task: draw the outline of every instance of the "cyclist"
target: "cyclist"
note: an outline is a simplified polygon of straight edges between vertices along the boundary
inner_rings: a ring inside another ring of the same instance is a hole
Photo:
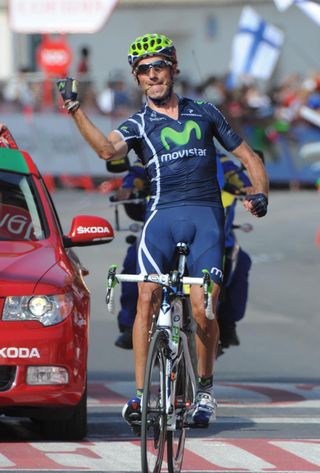
[[[217,172],[219,184],[222,192],[222,201],[225,212],[225,252],[224,279],[217,312],[219,325],[221,350],[240,343],[236,330],[236,323],[244,317],[248,293],[248,278],[251,262],[249,255],[239,246],[235,237],[233,227],[237,200],[234,196],[243,195],[251,191],[251,184],[246,173],[232,159],[221,152],[217,152]],[[137,284],[121,282],[120,310],[118,316],[118,322],[120,333],[114,345],[124,349],[132,349],[132,329],[134,324],[138,295]],[[147,196],[148,192],[147,176],[139,161],[128,167],[128,173],[124,176],[122,186],[116,193],[117,200]],[[135,272],[138,258],[136,237],[132,235],[128,238],[129,245],[123,264],[122,273],[131,274]],[[145,205],[134,204],[124,204],[127,214],[131,219],[144,222]]]
[[[150,197],[138,253],[138,271],[142,273],[165,273],[170,271],[177,241],[186,241],[190,248],[187,263],[190,276],[202,277],[202,270],[208,268],[213,282],[212,297],[212,307],[215,312],[223,275],[224,215],[216,173],[216,153],[213,138],[217,139],[226,150],[232,152],[248,170],[254,193],[244,200],[244,207],[258,218],[266,215],[268,202],[268,181],[264,167],[259,158],[247,144],[230,127],[226,120],[216,107],[211,104],[177,96],[174,92],[174,78],[179,73],[175,46],[170,38],[160,34],[146,34],[137,38],[130,46],[128,58],[133,74],[146,97],[146,104],[107,136],[97,129],[82,110],[77,99],[76,82],[71,78],[58,81],[58,87],[64,100],[64,106],[71,114],[82,135],[103,160],[119,159],[133,149],[144,165],[150,182]],[[193,419],[195,423],[206,424],[215,416],[216,405],[213,390],[214,361],[219,339],[219,331],[216,318],[209,320],[205,315],[203,289],[193,286],[190,294],[193,314],[197,323],[197,347],[199,382]],[[129,424],[139,418],[145,367],[148,348],[148,333],[154,300],[153,293],[159,294],[156,284],[140,283],[136,318],[133,329],[133,344],[137,394],[126,403],[123,409],[123,416]]]

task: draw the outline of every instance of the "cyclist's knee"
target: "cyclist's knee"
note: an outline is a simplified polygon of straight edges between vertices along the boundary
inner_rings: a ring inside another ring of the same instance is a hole
[[[203,307],[203,309],[197,305],[192,309],[193,317],[198,324],[200,321],[205,319],[205,311]]]
[[[206,320],[205,307],[204,303],[203,288],[193,287],[191,291],[192,312],[194,319],[198,322]],[[213,288],[211,298],[212,296],[212,310],[214,314],[216,314],[217,308],[217,304],[220,292],[220,285],[215,284]]]
[[[198,322],[205,318],[205,314],[204,299],[202,289],[201,291],[195,290],[193,289],[199,289],[197,288],[191,288],[191,296],[192,312],[194,319]]]
[[[148,283],[140,283],[139,286],[138,303],[138,307],[149,306],[154,303],[157,296],[158,291],[158,287],[156,284]]]

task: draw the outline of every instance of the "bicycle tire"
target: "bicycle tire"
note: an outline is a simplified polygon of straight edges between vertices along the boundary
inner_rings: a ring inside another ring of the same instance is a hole
[[[167,453],[168,473],[180,473],[182,466],[184,453],[184,449],[186,437],[187,421],[187,414],[188,410],[186,406],[179,412],[176,408],[176,412],[178,415],[176,429],[173,431],[167,431]],[[176,385],[176,399],[177,403],[185,406],[188,403],[192,403],[193,399],[191,383],[188,373],[185,359],[183,355],[178,366]]]
[[[194,372],[196,377],[198,376],[197,358],[196,339],[195,341],[196,334],[196,330],[197,326],[192,314],[192,309],[191,304],[190,297],[186,297],[183,301],[183,318],[188,324],[188,344],[190,356]]]
[[[167,343],[166,332],[156,329],[149,346],[145,373],[144,392],[142,402],[141,435],[141,459],[142,473],[160,473],[163,459],[166,440],[166,408],[165,385],[165,350]]]

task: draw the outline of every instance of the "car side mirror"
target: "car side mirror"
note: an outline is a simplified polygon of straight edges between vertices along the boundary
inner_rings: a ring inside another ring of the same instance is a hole
[[[64,237],[64,246],[67,247],[96,245],[111,242],[114,238],[114,232],[112,226],[106,219],[96,216],[80,215],[73,218],[71,229],[68,235]]]

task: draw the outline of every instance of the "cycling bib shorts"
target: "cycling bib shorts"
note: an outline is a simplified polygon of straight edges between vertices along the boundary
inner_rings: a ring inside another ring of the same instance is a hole
[[[144,274],[157,273],[167,273],[174,268],[176,246],[178,242],[186,242],[189,246],[189,253],[187,257],[187,266],[189,275],[193,277],[202,277],[202,270],[207,269],[213,281],[221,285],[223,276],[224,230],[224,213],[223,208],[187,205],[176,208],[168,208],[156,210],[148,213],[138,249],[138,273]]]

